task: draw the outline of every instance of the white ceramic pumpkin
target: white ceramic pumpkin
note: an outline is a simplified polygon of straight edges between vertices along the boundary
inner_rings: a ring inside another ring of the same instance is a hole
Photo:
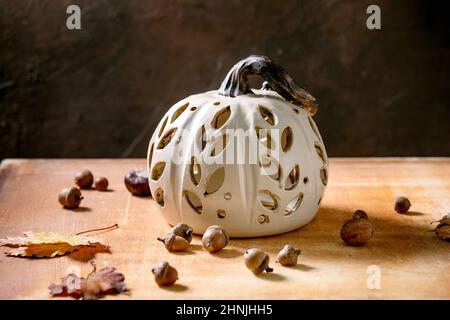
[[[250,56],[237,64],[231,69],[219,90],[190,96],[172,106],[160,122],[149,143],[148,156],[149,184],[155,201],[164,218],[172,225],[183,222],[193,227],[195,233],[201,234],[211,225],[222,225],[232,237],[248,237],[272,235],[297,229],[312,220],[318,210],[327,183],[328,171],[328,160],[321,136],[312,118],[317,108],[316,100],[304,90],[281,68],[265,56]],[[247,75],[257,74],[266,80],[262,90],[251,90],[247,83]],[[237,132],[247,136],[246,140],[242,140]]]

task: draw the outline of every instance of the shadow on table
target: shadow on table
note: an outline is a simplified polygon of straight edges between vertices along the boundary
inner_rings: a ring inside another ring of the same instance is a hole
[[[359,259],[367,261],[374,261],[392,258],[399,259],[415,256],[433,255],[434,250],[449,245],[444,241],[439,240],[431,230],[433,229],[432,218],[426,220],[427,213],[415,212],[403,215],[392,212],[392,216],[388,213],[367,212],[374,227],[374,235],[367,245],[360,247],[350,247],[340,239],[340,227],[353,216],[353,211],[330,207],[321,207],[314,220],[305,226],[291,232],[274,236],[246,239],[231,239],[231,246],[244,251],[250,247],[261,248],[275,257],[285,244],[291,244],[301,249],[303,256],[326,260],[337,259]],[[303,271],[314,269],[314,266],[307,266]]]

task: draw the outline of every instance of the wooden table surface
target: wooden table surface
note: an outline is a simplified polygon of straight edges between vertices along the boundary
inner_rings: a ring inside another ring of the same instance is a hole
[[[200,237],[195,237],[189,252],[175,254],[168,252],[155,238],[165,233],[169,228],[158,212],[153,199],[130,196],[123,183],[123,174],[131,168],[145,167],[145,159],[109,160],[86,159],[66,160],[3,160],[0,169],[0,238],[20,235],[25,231],[50,231],[70,234],[89,229],[103,227],[118,223],[120,228],[102,235],[111,247],[111,253],[76,252],[66,256],[48,259],[15,258],[6,256],[7,247],[0,247],[0,299],[49,299],[48,284],[57,282],[70,270],[78,270],[85,276],[92,270],[88,260],[95,259],[98,266],[116,266],[124,275],[132,294],[110,297],[114,299],[373,299],[450,299],[450,242],[439,240],[432,231],[432,223],[450,211],[450,158],[335,158],[330,160],[330,180],[321,207],[315,219],[309,224],[296,231],[276,236],[251,239],[232,239],[230,245],[220,253],[212,255],[202,249]],[[65,210],[58,204],[57,195],[60,189],[72,185],[74,173],[88,167],[96,175],[106,176],[110,181],[111,192],[83,191],[82,207],[75,211]],[[339,235],[340,227],[357,208],[367,210],[376,230],[369,244],[364,247],[349,247],[342,242]],[[243,253],[249,247],[258,247],[268,251],[275,272],[256,277],[244,266]],[[178,269],[180,278],[175,286],[163,289],[155,285],[150,268],[161,260],[167,260]],[[287,268],[275,264],[276,254],[286,242],[298,246],[303,252],[296,267]],[[406,195],[412,202],[411,213],[404,215],[396,214],[393,209],[395,197],[399,195]],[[374,280],[380,279],[380,289],[373,288]]]

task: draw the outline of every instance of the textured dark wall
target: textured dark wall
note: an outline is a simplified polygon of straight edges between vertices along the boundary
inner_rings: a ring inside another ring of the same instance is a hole
[[[158,121],[172,104],[190,94],[218,88],[229,68],[240,59],[255,53],[271,56],[318,99],[321,108],[316,118],[330,156],[363,156],[450,155],[449,135],[450,131],[450,27],[442,2],[394,1],[267,1],[257,0],[235,1],[166,1],[73,0],[67,1],[41,0],[0,0],[0,157],[96,157],[145,156],[147,143]],[[82,31],[70,31],[65,27],[66,6],[77,3],[82,9]],[[382,8],[382,31],[371,31],[366,28],[366,7],[374,2]]]

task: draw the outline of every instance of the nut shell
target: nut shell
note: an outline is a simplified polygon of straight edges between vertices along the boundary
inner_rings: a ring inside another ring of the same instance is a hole
[[[213,253],[217,252],[223,249],[228,243],[229,237],[227,233],[224,228],[218,225],[209,226],[204,233],[202,238],[202,242],[203,246],[208,252]]]
[[[411,205],[411,204],[408,198],[401,196],[396,199],[395,206],[394,208],[397,213],[405,213],[410,209]]]
[[[60,204],[64,207],[68,209],[73,209],[78,208],[80,204],[83,198],[83,197],[80,190],[79,189],[75,187],[70,187],[72,188],[66,188],[62,189],[58,195],[58,200]]]
[[[340,233],[341,239],[346,243],[351,246],[360,246],[364,245],[369,241],[372,236],[374,231],[371,223],[369,220],[361,218],[355,218],[357,219],[352,219],[346,222],[342,227]]]
[[[184,238],[176,235],[172,233],[168,235],[164,238],[157,238],[157,240],[163,242],[167,250],[171,252],[179,252],[187,250],[189,246],[189,242]]]
[[[297,265],[298,257],[301,253],[301,250],[297,249],[291,245],[287,244],[286,244],[280,252],[278,253],[277,260],[281,265],[286,266],[293,266]]]
[[[108,182],[107,178],[103,177],[98,177],[100,178],[96,178],[94,183],[95,189],[97,189],[99,191],[107,191],[108,189],[109,182]]]
[[[261,250],[256,248],[252,248],[247,250],[244,255],[244,259],[246,267],[249,269],[256,275],[260,274],[265,271],[267,272],[271,272],[274,270],[273,269],[269,267],[269,262],[270,258],[269,258],[268,254]]]
[[[75,175],[75,184],[81,189],[86,189],[91,188],[92,184],[93,184],[94,178],[92,172],[89,170],[86,169],[80,172]]]
[[[364,219],[369,220],[368,214],[365,211],[361,210],[356,210],[353,215],[353,219]]]
[[[152,274],[153,272],[155,282],[160,286],[168,286],[174,284],[178,279],[178,273],[176,269],[169,265],[168,261],[163,261],[153,268],[152,269]]]
[[[126,173],[124,177],[124,182],[126,187],[128,191],[134,195],[139,196],[150,196],[151,194],[148,179],[148,175],[146,171],[141,169],[133,169]]]
[[[192,241],[193,229],[188,225],[183,223],[179,223],[171,229],[171,233],[184,238],[185,239],[190,243]]]

